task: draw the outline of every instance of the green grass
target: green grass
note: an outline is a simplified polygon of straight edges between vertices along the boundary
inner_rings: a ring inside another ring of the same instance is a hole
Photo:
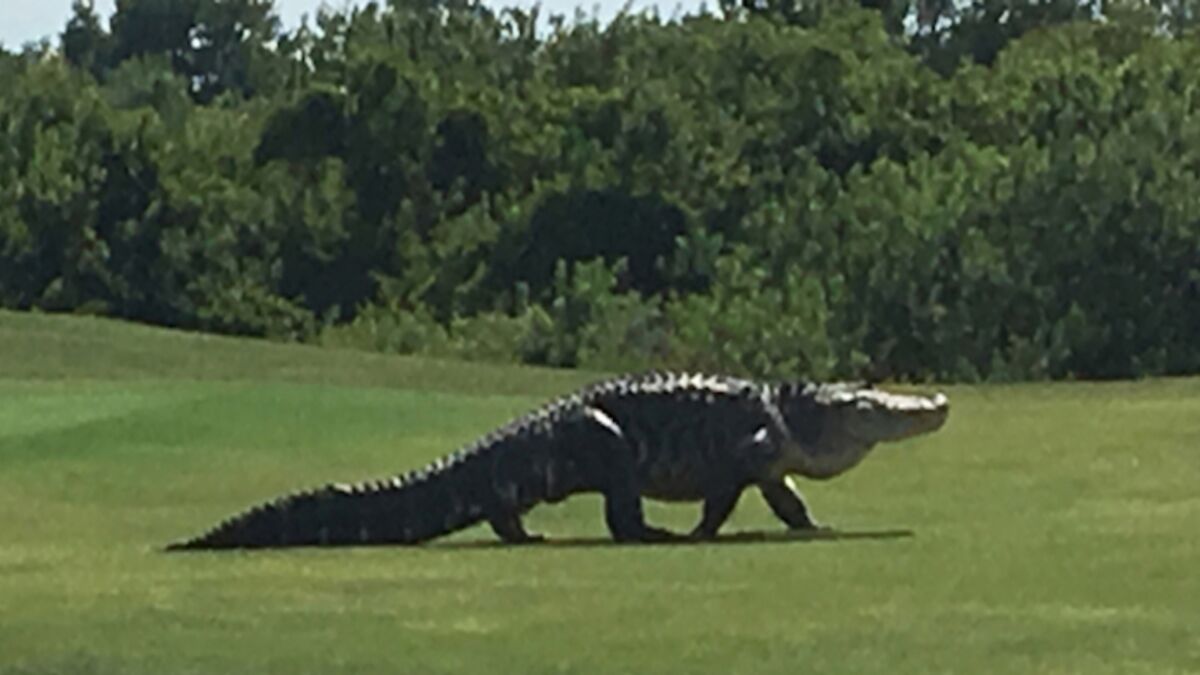
[[[882,449],[842,479],[805,487],[816,514],[856,539],[636,547],[593,543],[515,548],[462,544],[492,539],[480,528],[428,547],[165,555],[157,548],[253,503],[297,487],[377,476],[417,466],[541,401],[591,378],[586,374],[426,361],[182,334],[99,320],[0,313],[0,673],[400,673],[481,672],[1094,673],[1198,673],[1200,660],[1200,380],[952,388],[952,420],[937,435]],[[577,498],[533,512],[530,526],[563,538],[603,537],[599,500]],[[732,531],[778,529],[755,495],[747,495],[731,523]],[[683,528],[697,516],[695,508],[652,506],[653,520]],[[909,529],[910,537],[868,536]]]

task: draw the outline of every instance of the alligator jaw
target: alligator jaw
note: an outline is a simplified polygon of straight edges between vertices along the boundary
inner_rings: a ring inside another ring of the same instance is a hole
[[[859,389],[839,392],[831,397],[831,404],[840,411],[839,417],[844,433],[869,443],[892,442],[935,431],[944,425],[949,413],[949,401],[943,393],[937,393],[931,396],[891,393],[874,389]]]
[[[945,423],[949,412],[949,401],[943,393],[930,396],[892,393],[853,383],[832,383],[801,390],[790,399],[786,397],[781,402],[791,437],[783,455],[773,470],[778,473],[796,473],[811,478],[824,480],[840,475],[862,461],[876,444],[897,441],[935,431]]]

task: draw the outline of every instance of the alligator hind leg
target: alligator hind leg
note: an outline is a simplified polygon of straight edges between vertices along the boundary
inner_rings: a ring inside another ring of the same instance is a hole
[[[681,539],[679,535],[664,529],[649,525],[645,522],[640,495],[631,485],[623,485],[618,483],[610,486],[604,493],[606,523],[615,541],[622,542],[654,542]]]
[[[781,480],[759,483],[759,488],[773,513],[792,529],[801,530],[810,530],[823,529],[812,518],[808,508],[795,485],[789,476]]]
[[[586,432],[579,439],[584,454],[592,458],[591,469],[599,478],[598,486],[605,500],[605,520],[613,539],[619,542],[649,542],[679,539],[679,535],[664,529],[648,525],[645,521],[638,478],[637,464],[633,450],[618,424],[601,409],[589,407],[583,412],[587,423],[582,429]]]
[[[701,521],[690,533],[691,538],[704,539],[710,539],[714,537],[736,506],[744,489],[743,485],[738,485],[713,492],[704,501]]]
[[[489,516],[488,522],[495,534],[503,541],[510,544],[537,543],[545,540],[544,535],[528,533],[524,527],[520,515],[516,514],[506,514],[504,515]]]

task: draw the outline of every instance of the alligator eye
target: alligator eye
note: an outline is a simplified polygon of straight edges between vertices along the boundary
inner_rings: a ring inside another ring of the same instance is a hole
[[[850,392],[840,391],[833,394],[830,398],[830,402],[837,405],[846,405],[854,403],[856,400],[856,396]]]

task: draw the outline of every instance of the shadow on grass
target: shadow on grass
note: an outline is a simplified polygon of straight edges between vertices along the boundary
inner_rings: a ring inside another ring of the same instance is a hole
[[[576,537],[548,538],[544,540],[520,544],[514,544],[497,540],[480,540],[460,541],[426,544],[423,548],[433,550],[464,549],[535,548],[541,547],[564,548],[584,548],[630,546],[699,546],[765,544],[793,544],[813,542],[832,542],[854,540],[883,540],[912,538],[916,535],[912,530],[904,529],[845,531],[829,530],[792,532],[788,531],[750,531],[724,534],[708,540],[683,538],[654,542],[618,543],[607,537]]]
[[[411,545],[384,542],[366,543],[342,543],[319,546],[313,545],[216,548],[196,549],[200,552],[289,550],[304,549],[397,548],[429,551],[564,548],[649,547],[773,544],[794,544],[810,542],[832,542],[852,540],[886,540],[912,538],[916,533],[907,529],[845,531],[831,530],[805,531],[748,531],[720,535],[711,539],[692,539],[681,535],[675,539],[651,542],[616,542],[608,536],[582,537],[550,537],[525,543],[512,543],[494,539],[448,541]],[[169,546],[160,552],[190,551],[184,549],[173,549]]]

